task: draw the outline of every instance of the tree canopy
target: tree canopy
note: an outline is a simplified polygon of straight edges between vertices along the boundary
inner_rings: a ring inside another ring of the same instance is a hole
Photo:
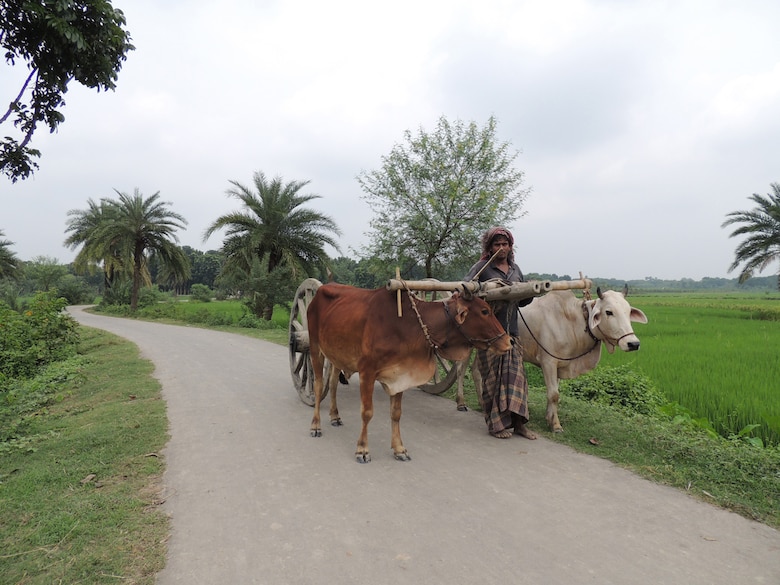
[[[13,181],[28,178],[38,166],[34,159],[40,157],[40,151],[29,146],[38,125],[43,123],[53,133],[65,119],[61,111],[69,83],[73,80],[87,87],[102,90],[115,89],[118,74],[129,50],[134,50],[129,33],[122,27],[127,23],[121,10],[113,8],[110,0],[0,0],[0,43],[7,66],[13,67],[19,62],[26,64],[27,73],[19,78],[19,85],[13,90],[10,82],[4,82],[3,89],[13,93],[7,97],[8,109],[0,113],[0,125],[10,121],[18,133],[16,137],[6,135],[0,142],[0,171]]]
[[[113,285],[116,276],[130,272],[132,279],[130,310],[137,310],[140,289],[142,284],[149,281],[148,263],[156,257],[169,275],[181,283],[190,277],[190,265],[187,257],[178,245],[177,229],[183,229],[188,221],[168,208],[169,203],[159,201],[159,191],[146,199],[137,188],[132,196],[116,191],[118,199],[102,198],[99,204],[90,200],[88,210],[70,210],[66,232],[71,232],[65,243],[72,248],[83,246],[73,264],[82,271],[91,266],[102,264],[106,277],[106,287]]]
[[[524,173],[512,166],[518,155],[508,142],[499,141],[496,135],[497,121],[491,116],[483,128],[472,122],[466,124],[458,120],[451,123],[442,115],[432,133],[420,128],[416,135],[406,130],[404,144],[394,146],[389,155],[382,158],[381,169],[358,174],[358,180],[365,193],[363,197],[375,213],[370,223],[368,254],[382,258],[387,262],[423,266],[428,277],[434,277],[434,269],[468,258],[472,260],[479,249],[479,237],[489,226],[509,224],[520,215],[522,205],[530,190],[521,189]]]
[[[733,237],[744,235],[748,237],[737,246],[735,253],[735,259],[729,268],[729,272],[744,264],[738,279],[740,284],[753,276],[756,271],[761,271],[768,267],[773,261],[780,260],[780,183],[770,183],[772,192],[764,196],[755,193],[750,198],[757,206],[750,210],[735,211],[727,214],[727,220],[723,222],[722,227],[737,224],[742,224],[729,235]],[[780,269],[778,275],[778,288],[780,288]]]
[[[338,250],[338,244],[331,234],[340,235],[340,231],[333,219],[322,213],[303,207],[307,203],[321,196],[312,194],[302,195],[301,191],[310,181],[284,181],[280,176],[269,181],[262,172],[256,172],[253,177],[255,190],[236,181],[229,181],[234,186],[227,191],[228,196],[238,198],[243,204],[245,210],[228,213],[217,218],[205,231],[204,241],[219,229],[227,229],[222,251],[226,259],[221,276],[242,280],[245,290],[254,291],[253,311],[262,313],[266,319],[271,319],[274,304],[280,298],[284,298],[284,284],[288,287],[300,280],[303,273],[309,275],[324,267],[329,258],[324,248],[326,244]]]

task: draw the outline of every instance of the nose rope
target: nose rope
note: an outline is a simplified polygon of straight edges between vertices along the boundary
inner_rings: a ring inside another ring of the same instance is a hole
[[[597,326],[598,331],[601,333],[604,338],[604,341],[614,346],[618,346],[619,342],[623,339],[630,336],[635,335],[634,331],[632,330],[625,334],[617,338],[610,338],[601,330],[600,326]]]

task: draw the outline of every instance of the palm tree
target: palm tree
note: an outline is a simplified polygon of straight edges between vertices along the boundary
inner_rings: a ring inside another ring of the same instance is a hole
[[[300,191],[310,181],[292,181],[284,183],[280,176],[268,181],[262,172],[255,172],[254,177],[255,191],[235,181],[229,181],[234,186],[226,192],[228,196],[235,197],[243,203],[245,209],[218,217],[204,232],[204,242],[217,230],[226,228],[226,239],[223,245],[226,261],[223,271],[241,271],[248,276],[255,271],[252,267],[257,260],[266,276],[281,268],[291,269],[294,278],[299,271],[311,275],[318,266],[324,268],[328,258],[323,246],[329,245],[338,251],[338,244],[330,234],[341,235],[340,231],[335,222],[326,215],[301,206],[321,196],[310,194],[301,196]],[[263,315],[267,320],[272,317],[273,303],[269,301],[264,308]]]
[[[7,240],[0,240],[0,278],[7,278],[14,279],[18,278],[20,268],[18,259],[16,256],[10,249],[14,242]],[[4,237],[4,232],[0,229],[0,238]]]
[[[67,223],[66,233],[72,232],[65,241],[65,245],[72,249],[82,246],[74,261],[74,268],[76,272],[81,274],[88,272],[93,275],[98,268],[102,269],[104,276],[104,288],[106,292],[110,291],[119,276],[126,272],[127,266],[130,262],[129,254],[120,249],[121,242],[113,241],[107,241],[99,237],[100,231],[111,220],[115,207],[109,200],[103,199],[98,203],[89,198],[87,210],[70,210],[67,215],[71,216]]]
[[[740,264],[745,263],[738,280],[741,284],[754,275],[754,271],[763,271],[771,262],[780,258],[780,183],[771,183],[772,193],[762,196],[758,194],[754,194],[749,198],[758,205],[754,209],[745,211],[735,211],[727,214],[728,219],[722,223],[722,227],[734,224],[743,224],[731,233],[730,237],[741,235],[748,235],[746,239],[737,246],[734,261],[729,268],[729,272],[737,268]],[[780,289],[780,271],[778,271],[778,289]]]
[[[175,235],[176,229],[183,228],[187,222],[183,217],[167,208],[168,203],[158,202],[159,192],[146,199],[137,188],[132,196],[116,191],[119,200],[103,198],[99,205],[91,201],[89,210],[68,212],[75,217],[69,223],[68,231],[73,232],[65,243],[73,247],[84,244],[77,258],[79,265],[84,266],[90,262],[103,262],[107,274],[109,264],[113,275],[115,269],[125,271],[128,265],[132,271],[131,310],[136,311],[141,284],[149,282],[148,263],[152,257],[157,257],[170,273],[182,280],[189,278],[189,261],[177,243],[179,238]]]
[[[104,240],[122,242],[122,248],[130,250],[132,261],[132,274],[131,311],[137,310],[139,292],[144,278],[144,274],[148,274],[148,260],[154,255],[168,271],[182,280],[189,278],[190,272],[189,261],[181,248],[176,244],[178,237],[175,233],[176,229],[184,229],[187,222],[181,215],[167,209],[168,202],[158,202],[159,192],[145,199],[137,188],[132,196],[116,191],[119,197],[118,201],[113,202],[115,215],[102,232]]]

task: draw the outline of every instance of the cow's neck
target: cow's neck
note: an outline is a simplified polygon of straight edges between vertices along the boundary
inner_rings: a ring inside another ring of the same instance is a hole
[[[445,359],[456,361],[467,359],[471,349],[466,338],[460,333],[452,320],[448,315],[444,302],[438,302],[412,301],[413,307],[420,321],[421,331],[430,347],[432,352],[436,353]]]

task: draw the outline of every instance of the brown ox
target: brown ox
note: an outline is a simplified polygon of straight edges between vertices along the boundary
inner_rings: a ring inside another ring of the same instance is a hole
[[[641,310],[631,307],[626,299],[627,287],[621,292],[596,290],[599,298],[587,301],[579,299],[570,291],[553,291],[539,298],[520,310],[519,327],[519,336],[523,349],[523,361],[541,367],[547,391],[547,406],[546,419],[551,430],[558,433],[563,430],[558,418],[559,380],[575,378],[595,368],[600,361],[602,345],[606,345],[608,352],[612,354],[617,346],[624,351],[635,351],[640,349],[640,341],[632,329],[631,322],[647,323],[647,318]],[[458,410],[466,410],[463,398],[463,376],[468,360],[456,364],[458,371]],[[478,396],[481,394],[481,380],[475,367],[472,371]]]
[[[473,346],[502,353],[509,350],[511,342],[486,302],[478,298],[467,299],[457,293],[443,302],[425,302],[403,293],[402,317],[398,316],[397,295],[385,289],[367,290],[329,282],[320,287],[309,306],[307,316],[309,339],[314,378],[315,403],[310,436],[321,437],[320,406],[323,389],[324,358],[333,363],[329,383],[331,394],[331,423],[340,425],[336,400],[339,369],[347,375],[359,372],[362,428],[357,444],[356,459],[362,463],[370,461],[366,428],[373,416],[373,395],[375,380],[379,382],[390,397],[391,411],[391,445],[396,459],[404,461],[411,459],[401,440],[399,424],[403,391],[423,383],[431,378],[436,368],[435,352],[448,360],[464,360]]]

